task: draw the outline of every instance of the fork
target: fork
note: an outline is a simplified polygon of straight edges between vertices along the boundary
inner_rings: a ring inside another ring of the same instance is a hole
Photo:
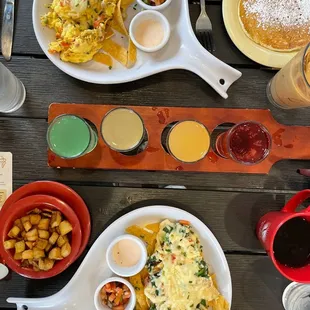
[[[196,22],[196,34],[198,39],[205,49],[206,48],[212,54],[215,50],[215,46],[212,31],[212,26],[211,21],[206,12],[205,5],[205,0],[200,0],[201,10],[201,12]]]

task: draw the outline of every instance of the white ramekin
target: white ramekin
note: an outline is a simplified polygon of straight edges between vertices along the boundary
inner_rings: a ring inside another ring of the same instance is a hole
[[[160,11],[165,9],[171,4],[172,0],[167,0],[162,4],[158,6],[152,6],[147,4],[142,1],[144,0],[137,0],[137,3],[143,8],[147,10],[149,10]],[[176,1],[180,1],[178,0],[173,0]]]
[[[107,279],[100,283],[100,284],[97,288],[94,295],[94,303],[97,310],[110,310],[112,309],[105,305],[101,302],[100,293],[101,288],[106,284],[112,282],[119,282],[125,284],[129,289],[131,293],[131,296],[125,310],[132,310],[135,308],[136,302],[136,296],[135,291],[132,285],[126,280],[122,278],[118,277],[113,277]]]
[[[131,39],[136,47],[141,50],[145,52],[155,52],[163,48],[167,43],[169,41],[171,29],[170,31],[170,25],[166,17],[161,13],[156,11],[147,10],[139,13],[133,18],[130,24],[129,29],[129,34]],[[136,30],[140,23],[141,23],[145,20],[149,20],[147,19],[153,19],[160,22],[162,24],[164,32],[164,37],[162,41],[158,46],[150,48],[144,46],[140,44],[136,41],[135,34]]]
[[[118,275],[123,277],[127,277],[132,276],[140,272],[144,267],[146,263],[147,259],[147,252],[146,247],[143,241],[132,235],[126,234],[118,237],[111,242],[107,250],[106,255],[106,260],[108,265],[112,272],[113,272]],[[114,261],[113,256],[113,247],[120,241],[125,239],[128,239],[135,242],[140,248],[141,252],[141,257],[137,264],[131,267],[125,267],[117,265]]]

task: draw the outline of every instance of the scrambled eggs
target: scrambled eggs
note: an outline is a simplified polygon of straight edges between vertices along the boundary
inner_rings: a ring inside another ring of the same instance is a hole
[[[108,22],[112,20],[118,0],[54,0],[50,6],[50,12],[41,17],[42,24],[56,31],[56,41],[50,43],[49,50],[52,53],[60,53],[61,60],[74,63],[81,63],[90,61],[93,57],[101,48],[104,40],[109,34],[109,29]]]
[[[150,309],[165,310],[180,310],[209,309],[209,305],[215,300],[219,298],[220,294],[216,288],[209,274],[208,266],[203,258],[202,246],[198,237],[191,228],[188,222],[182,221],[175,223],[165,220],[160,224],[155,251],[148,259],[147,266],[150,277],[150,281],[145,288],[144,293],[151,303]]]

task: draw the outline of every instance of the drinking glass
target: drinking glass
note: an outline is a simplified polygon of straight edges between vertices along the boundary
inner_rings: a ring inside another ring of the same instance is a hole
[[[25,100],[26,94],[25,88],[21,81],[8,69],[0,62],[0,113],[10,113],[15,111],[20,108],[23,104]]]
[[[269,83],[267,86],[267,97],[272,104],[283,109],[290,109],[306,107],[310,107],[310,42],[306,47],[301,50],[286,66],[281,69]]]
[[[215,145],[217,153],[224,158],[229,159],[229,158],[241,164],[248,165],[252,165],[257,164],[264,160],[269,154],[271,147],[271,137],[267,129],[260,123],[252,121],[246,121],[235,125],[229,130],[220,134],[217,138]]]
[[[72,159],[80,157],[89,153],[94,150],[97,145],[98,141],[98,136],[96,131],[88,124],[86,120],[75,115],[66,114],[56,117],[48,127],[47,135],[47,139],[48,145],[51,151],[57,155],[62,158],[68,159]]]
[[[293,282],[289,285],[288,285],[283,294],[282,300],[285,310],[305,310],[310,309],[310,286],[309,284],[305,284],[294,282]]]

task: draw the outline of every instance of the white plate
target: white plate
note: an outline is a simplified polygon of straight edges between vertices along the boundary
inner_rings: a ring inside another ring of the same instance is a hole
[[[93,301],[93,296],[98,285],[105,279],[112,276],[112,272],[108,268],[105,257],[107,248],[110,242],[118,236],[124,234],[124,229],[129,226],[134,224],[141,225],[157,222],[167,218],[173,220],[185,219],[190,221],[194,229],[199,235],[204,251],[204,258],[210,264],[212,269],[216,274],[219,290],[225,297],[230,304],[232,299],[232,288],[230,272],[225,256],[218,242],[212,233],[199,219],[187,212],[176,208],[165,206],[150,206],[133,211],[121,217],[110,225],[98,238],[90,250],[77,271],[68,284],[60,291],[54,295],[44,298],[33,299],[25,298],[7,298],[8,303],[17,303],[17,310],[22,310],[25,304],[29,310],[45,309],[46,310],[58,310],[62,309],[71,310],[96,310]]]
[[[223,4],[222,9],[223,17],[226,29],[231,39],[239,50],[245,55],[254,61],[263,65],[274,68],[282,68],[295,56],[297,52],[279,52],[268,49],[256,43],[247,36],[244,31],[241,25],[239,15],[239,4],[240,0],[223,0]]]
[[[38,41],[42,49],[49,59],[60,69],[66,73],[78,79],[92,83],[103,84],[114,84],[127,82],[140,79],[160,72],[175,69],[183,69],[191,71],[197,74],[213,87],[222,97],[227,98],[227,90],[233,82],[237,80],[241,75],[241,73],[222,62],[209,53],[200,45],[195,36],[192,29],[189,16],[188,0],[173,0],[173,3],[163,12],[170,22],[171,28],[171,36],[167,45],[161,50],[155,53],[146,53],[138,50],[137,58],[137,62],[133,68],[128,69],[114,61],[113,69],[109,70],[106,66],[94,61],[82,64],[75,64],[62,62],[57,54],[50,54],[48,51],[48,46],[51,41],[55,41],[55,31],[41,25],[40,16],[49,11],[46,7],[52,0],[34,0],[33,5],[33,24],[35,33]],[[139,6],[136,10],[128,8],[128,17],[126,21],[127,25],[135,14],[139,11]],[[123,40],[120,36],[116,36],[115,41]],[[221,78],[225,81],[224,86],[220,82]]]

